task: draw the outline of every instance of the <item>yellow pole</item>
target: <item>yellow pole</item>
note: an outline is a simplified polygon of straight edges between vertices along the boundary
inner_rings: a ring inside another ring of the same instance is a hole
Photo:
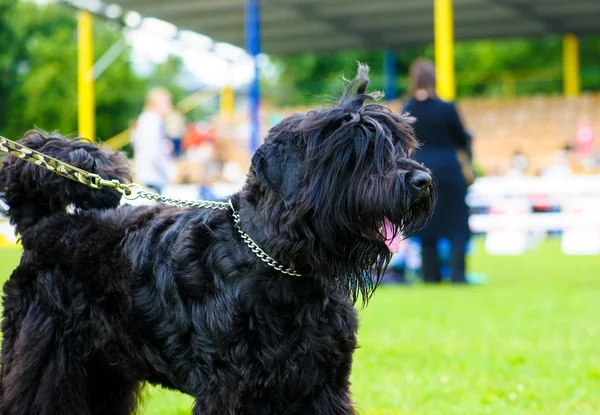
[[[580,95],[581,86],[580,83],[580,63],[579,42],[577,36],[573,34],[566,34],[563,38],[563,89],[564,95],[571,97],[576,97]]]
[[[86,11],[81,11],[78,16],[78,119],[78,124],[79,136],[95,141],[95,107],[94,88],[92,72],[94,52],[93,51],[93,25],[91,12]]]
[[[221,90],[220,99],[220,110],[221,114],[228,122],[232,122],[235,106],[235,95],[234,90],[230,86],[226,86]]]
[[[436,80],[436,87],[438,95],[445,100],[454,100],[456,96],[454,59],[454,40],[452,0],[434,0],[434,32],[435,54]]]

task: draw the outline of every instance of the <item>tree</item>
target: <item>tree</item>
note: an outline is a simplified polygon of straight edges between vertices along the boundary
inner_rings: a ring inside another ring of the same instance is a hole
[[[350,79],[354,77],[356,72],[357,62],[367,62],[371,67],[371,89],[383,89],[382,60],[382,53],[378,51],[342,51],[328,55],[306,54],[298,56],[275,59],[273,63],[279,67],[280,77],[271,85],[266,85],[263,89],[265,95],[277,105],[322,104],[336,98],[343,87],[343,77]]]
[[[64,134],[76,133],[77,127],[77,28],[76,15],[72,9],[50,4],[43,6],[28,2],[13,3],[1,16],[0,40],[6,40],[0,53],[0,85],[4,107],[0,107],[0,132],[10,137],[20,137],[26,130],[36,127],[46,130],[57,130]],[[154,73],[145,78],[137,75],[132,68],[128,49],[95,81],[96,115],[96,136],[101,140],[109,138],[127,128],[131,120],[135,119],[143,107],[144,96],[149,87],[157,85],[174,88],[180,65],[171,61],[156,67]],[[124,35],[121,27],[101,19],[94,19],[94,51],[96,60],[101,56],[117,41],[122,41]],[[175,95],[182,95],[182,91],[178,88]]]
[[[539,93],[560,93],[562,89],[562,44],[560,36],[549,36],[544,38],[497,40],[458,41],[455,48],[457,91],[459,97],[478,96],[497,96],[508,94],[506,82],[514,82],[514,92],[520,95]],[[379,51],[348,51],[320,55],[308,54],[292,57],[281,57],[273,59],[280,72],[279,78],[264,88],[269,98],[278,105],[293,105],[325,102],[336,88],[343,76],[352,76],[356,61],[363,61],[371,66],[372,88],[379,89],[383,88],[382,67],[383,54]],[[581,39],[582,86],[584,90],[598,89],[600,85],[600,36],[588,36]],[[421,56],[433,59],[433,45],[414,47],[396,51],[397,61],[397,83],[401,93],[406,92],[408,68],[415,58]]]
[[[12,89],[16,75],[18,66],[13,58],[19,45],[16,39],[16,34],[12,23],[15,19],[15,11],[18,0],[0,0],[0,44],[3,48],[0,48],[0,128],[2,128],[3,122],[5,120],[8,107],[8,97]]]
[[[25,46],[12,56],[19,69],[8,99],[10,106],[2,123],[3,129],[7,135],[18,137],[26,130],[35,126],[46,130],[57,130],[68,135],[77,130],[77,63],[76,18],[72,10],[54,5],[43,6],[23,2],[18,4],[16,12],[20,16],[15,21],[16,42]],[[145,86],[143,82],[137,78],[131,69],[125,52],[96,82],[97,136],[101,138],[107,138],[126,127],[130,118],[135,116],[134,109],[140,109]],[[122,36],[120,28],[112,27],[103,21],[95,20],[95,54],[97,58]]]
[[[598,90],[600,87],[600,36],[586,36],[581,39],[580,45],[582,76],[582,90]]]

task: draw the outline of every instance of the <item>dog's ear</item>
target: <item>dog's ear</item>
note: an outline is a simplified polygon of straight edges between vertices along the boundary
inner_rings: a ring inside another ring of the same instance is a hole
[[[252,158],[252,167],[258,179],[267,185],[281,197],[287,207],[291,206],[297,199],[302,178],[302,172],[300,155],[297,150],[281,143],[272,142],[268,142],[259,147],[254,154]]]

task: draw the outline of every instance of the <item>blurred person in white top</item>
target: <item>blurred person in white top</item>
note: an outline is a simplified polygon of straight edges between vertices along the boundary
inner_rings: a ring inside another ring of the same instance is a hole
[[[134,171],[136,180],[151,190],[161,193],[164,187],[175,179],[177,172],[172,153],[173,149],[172,144],[166,135],[164,118],[173,111],[171,96],[167,90],[160,88],[153,88],[147,95],[144,109],[138,119],[132,135],[132,139],[134,154]]]

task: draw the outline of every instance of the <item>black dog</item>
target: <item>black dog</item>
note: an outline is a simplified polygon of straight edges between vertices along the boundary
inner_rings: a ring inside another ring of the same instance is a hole
[[[119,195],[111,189],[93,190],[12,156],[5,159],[0,175],[0,195],[9,208],[9,217],[20,233],[24,250],[21,262],[4,287],[2,363],[0,382],[0,411],[1,415],[53,414],[129,414],[134,412],[140,384],[145,381],[182,391],[197,399],[193,414],[354,414],[349,381],[353,352],[356,348],[357,314],[353,305],[358,299],[367,302],[402,236],[418,230],[430,218],[435,193],[426,169],[408,157],[417,144],[407,116],[394,114],[380,105],[364,103],[379,96],[366,94],[368,68],[363,65],[335,107],[290,116],[270,131],[265,142],[255,153],[245,187],[230,199],[240,217],[240,226],[266,253],[302,276],[285,275],[262,261],[244,242],[233,223],[232,212],[166,206],[118,207]],[[24,145],[110,179],[128,180],[129,173],[125,157],[105,152],[85,142],[31,132],[23,140]]]

